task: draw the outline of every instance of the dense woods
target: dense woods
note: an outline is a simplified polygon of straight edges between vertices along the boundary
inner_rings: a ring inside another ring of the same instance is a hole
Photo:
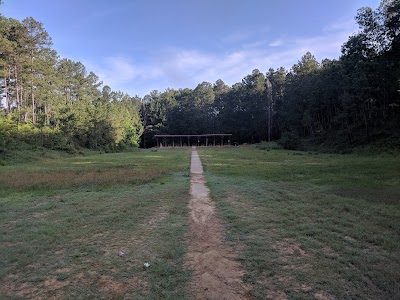
[[[300,145],[300,139],[306,140],[309,144],[333,146],[339,148],[366,144],[377,141],[389,147],[400,146],[400,37],[400,1],[382,1],[380,7],[375,11],[370,8],[361,8],[355,17],[361,29],[342,45],[342,54],[339,60],[324,59],[319,63],[309,51],[289,71],[282,67],[276,70],[270,69],[264,74],[257,69],[232,86],[227,86],[221,79],[213,84],[206,82],[201,83],[194,89],[168,90],[163,93],[155,91],[145,97],[145,135],[148,145],[155,142],[151,138],[154,133],[185,134],[214,133],[233,133],[233,142],[242,143],[260,142],[268,139],[268,129],[273,140],[280,139],[287,148],[295,148]]]
[[[0,148],[14,147],[21,141],[31,144],[58,149],[70,149],[77,146],[95,149],[116,150],[139,145],[150,147],[155,145],[154,134],[182,134],[233,133],[232,141],[238,143],[252,143],[270,139],[279,140],[287,148],[299,148],[301,139],[311,145],[325,145],[338,148],[349,147],[377,142],[389,147],[400,147],[400,0],[383,0],[376,10],[366,7],[359,9],[356,18],[360,30],[343,43],[339,60],[324,59],[320,62],[308,51],[289,71],[282,67],[275,70],[271,68],[265,73],[256,69],[239,83],[229,86],[220,79],[214,83],[202,82],[193,89],[168,89],[164,92],[154,91],[143,97],[132,97],[124,93],[112,91],[92,72],[88,73],[82,63],[60,58],[51,47],[51,39],[40,23],[31,18],[27,18],[21,22],[0,16],[0,72],[1,91],[4,95],[0,123]]]
[[[20,22],[14,19],[0,16],[0,74],[1,90],[3,98],[0,122],[0,146],[4,149],[17,148],[24,144],[62,150],[75,151],[76,147],[84,147],[92,149],[114,150],[137,146],[143,129],[140,117],[140,100],[136,97],[131,97],[125,93],[112,91],[107,84],[101,88],[102,83],[94,73],[88,72],[83,64],[66,58],[60,59],[55,50],[51,49],[52,44],[51,39],[41,23],[30,17]]]

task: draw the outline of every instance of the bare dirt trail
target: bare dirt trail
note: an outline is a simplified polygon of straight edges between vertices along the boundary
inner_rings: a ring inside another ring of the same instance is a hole
[[[188,249],[186,267],[193,271],[192,281],[189,284],[190,294],[195,299],[223,299],[230,300],[249,299],[249,287],[242,282],[244,271],[241,265],[236,259],[237,255],[233,248],[224,243],[224,228],[222,222],[216,215],[215,205],[210,198],[209,191],[204,178],[202,165],[197,150],[193,147],[191,162],[191,199],[189,203],[190,215],[190,231],[188,237]]]

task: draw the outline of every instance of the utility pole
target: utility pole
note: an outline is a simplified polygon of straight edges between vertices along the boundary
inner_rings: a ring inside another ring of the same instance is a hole
[[[268,142],[272,141],[271,140],[271,128],[272,124],[271,119],[272,99],[272,85],[269,79],[267,77],[266,79],[267,95],[267,99],[268,117]]]
[[[141,107],[143,122],[143,134],[142,132],[143,140],[143,148],[146,149],[146,141],[145,136],[147,121],[146,112],[145,103],[143,101],[143,97],[141,100]],[[157,146],[158,144],[158,138],[157,140]]]

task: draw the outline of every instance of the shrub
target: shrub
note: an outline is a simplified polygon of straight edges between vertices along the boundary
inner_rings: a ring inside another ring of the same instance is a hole
[[[272,150],[282,149],[282,146],[276,142],[272,141],[273,142],[266,142],[264,141],[254,146],[256,149],[269,151]]]
[[[280,140],[278,142],[284,149],[291,150],[297,150],[300,148],[301,144],[301,140],[299,135],[295,132],[284,132],[281,136]]]

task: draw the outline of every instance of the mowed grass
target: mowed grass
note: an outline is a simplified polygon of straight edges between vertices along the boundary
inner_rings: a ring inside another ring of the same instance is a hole
[[[130,153],[110,154],[54,159],[43,159],[37,162],[0,167],[0,299],[185,299],[186,281],[190,274],[182,269],[185,250],[184,235],[186,231],[187,205],[189,197],[189,176],[190,150],[138,151]],[[125,252],[123,256],[118,255],[120,251]],[[150,267],[143,266],[146,261]]]
[[[226,240],[237,247],[246,270],[245,281],[252,285],[252,299],[400,299],[400,157],[387,155],[371,156],[317,154],[302,152],[278,150],[266,151],[250,148],[200,148],[200,153],[209,187],[227,228]]]

